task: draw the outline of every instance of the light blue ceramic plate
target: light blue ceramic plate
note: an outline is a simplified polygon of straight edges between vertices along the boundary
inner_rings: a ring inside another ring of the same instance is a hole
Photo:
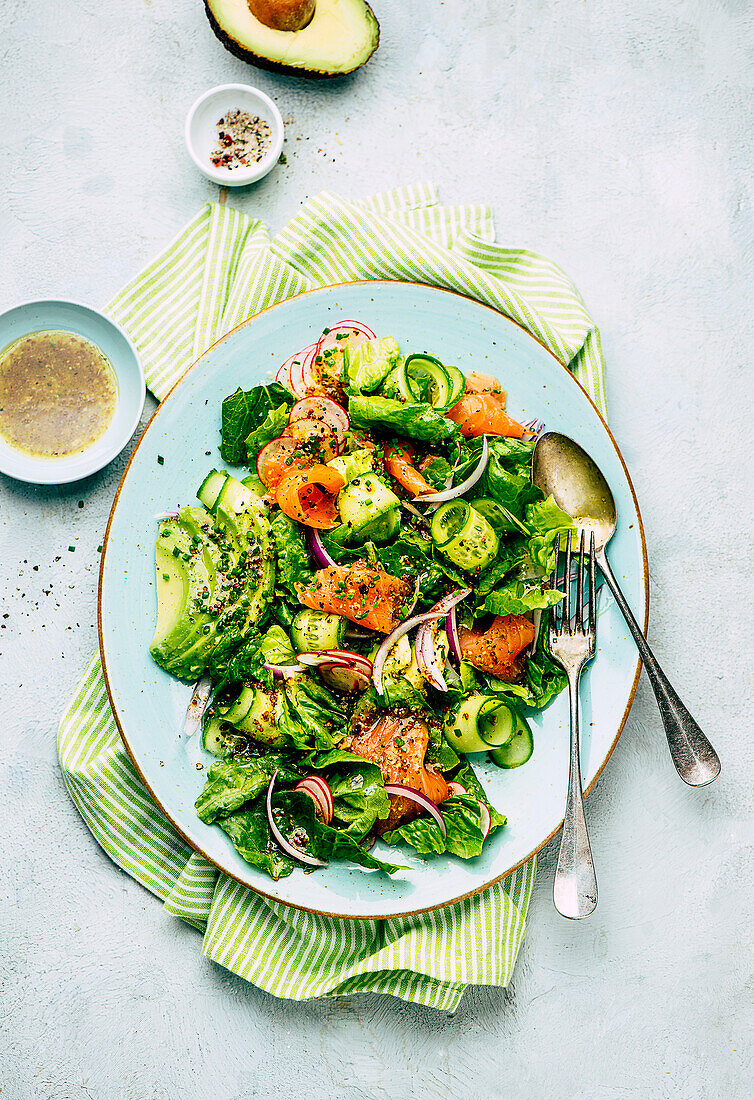
[[[118,391],[115,411],[109,427],[93,444],[80,453],[58,458],[35,457],[13,448],[0,437],[0,471],[22,481],[39,484],[62,484],[76,481],[97,471],[109,463],[126,445],[139,423],[145,397],[144,375],[136,349],[123,330],[105,315],[89,306],[65,300],[28,301],[0,314],[0,352],[22,336],[41,330],[56,330],[75,333],[96,344],[109,360],[116,375]]]
[[[116,496],[106,535],[100,582],[100,642],[108,690],[125,746],[156,803],[191,845],[223,871],[266,896],[302,908],[345,917],[393,916],[440,906],[473,893],[503,877],[547,842],[561,826],[568,767],[568,715],[567,692],[533,720],[535,751],[528,764],[505,772],[477,757],[474,763],[493,803],[508,816],[509,825],[490,840],[481,856],[469,862],[443,856],[426,860],[401,852],[411,869],[391,877],[340,863],[306,876],[300,870],[276,883],[244,862],[219,828],[206,826],[195,816],[194,803],[205,777],[189,759],[180,733],[190,690],[155,666],[148,653],[156,609],[154,579],[155,513],[191,502],[207,470],[220,463],[217,451],[221,401],[231,391],[267,380],[292,351],[310,343],[324,327],[344,318],[359,318],[380,334],[392,334],[404,350],[427,350],[461,367],[494,374],[504,382],[512,415],[524,421],[535,417],[578,440],[595,458],[614,490],[620,519],[609,553],[615,573],[640,620],[646,620],[648,601],[647,567],[640,516],[626,468],[605,423],[571,375],[532,337],[498,312],[447,291],[409,284],[375,282],[329,287],[291,299],[255,317],[218,342],[187,373],[156,412],[135,449]],[[600,618],[597,656],[582,680],[582,757],[586,785],[591,788],[612,751],[631,707],[639,672],[636,650],[616,607],[608,606]]]

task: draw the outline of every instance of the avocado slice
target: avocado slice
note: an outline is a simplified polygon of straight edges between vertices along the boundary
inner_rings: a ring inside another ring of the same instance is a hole
[[[206,13],[215,34],[230,52],[253,65],[273,71],[315,78],[331,77],[352,72],[369,60],[379,44],[379,25],[369,5],[363,0],[317,0],[312,20],[301,30],[291,31],[275,30],[259,21],[251,12],[246,0],[205,0]]]
[[[160,523],[156,549],[158,620],[150,651],[155,661],[178,678],[193,681],[202,675],[219,640],[230,635],[240,642],[259,620],[270,597],[274,582],[274,562],[268,522],[261,509],[255,507],[239,515],[221,508],[214,519],[204,508],[190,507],[181,509],[178,518]]]

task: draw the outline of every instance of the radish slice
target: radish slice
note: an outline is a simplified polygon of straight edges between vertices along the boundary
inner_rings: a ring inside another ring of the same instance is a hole
[[[317,344],[312,344],[291,356],[279,369],[276,375],[276,380],[285,386],[298,397],[304,397],[304,381],[305,373],[310,367],[315,355]]]
[[[164,512],[159,512],[155,514],[154,518],[159,521],[178,519],[178,511],[166,511]]]
[[[334,660],[322,652],[303,652],[296,655],[301,664],[311,667],[318,667],[322,664],[328,662],[342,665],[347,668],[349,663],[345,660]]]
[[[478,800],[480,821],[480,827],[483,837],[483,842],[489,834],[491,826],[491,815],[488,806],[480,800]]]
[[[319,673],[325,683],[331,688],[345,692],[363,692],[367,690],[371,682],[369,675],[354,667],[350,667],[340,663],[328,662],[319,665]]]
[[[357,347],[368,339],[376,339],[376,335],[372,329],[358,321],[352,320],[344,320],[329,328],[322,335],[316,345],[316,351],[318,355],[332,348],[336,348],[343,344],[342,336],[346,334],[359,339],[350,346]],[[337,336],[341,336],[340,341]]]
[[[322,541],[321,535],[317,529],[307,527],[305,533],[305,537],[309,553],[317,568],[335,567],[336,563],[327,551]]]
[[[524,437],[529,441],[537,440],[544,430],[546,425],[543,421],[534,419],[523,424],[524,430]]]
[[[305,666],[301,664],[279,665],[264,663],[262,667],[272,672],[275,677],[284,677],[305,671]]]
[[[475,485],[480,479],[484,473],[489,459],[489,448],[487,437],[483,435],[482,449],[480,459],[473,472],[460,484],[451,488],[447,488],[439,492],[421,494],[413,498],[414,502],[433,503],[439,503],[451,500],[461,496]]]
[[[329,824],[334,814],[334,802],[332,792],[328,784],[321,776],[311,775],[296,785],[295,790],[302,791],[310,796],[315,804],[315,811],[325,825]]]
[[[345,660],[357,666],[364,666],[365,671],[371,676],[373,666],[372,661],[368,658],[358,653],[352,651],[337,649],[330,649],[325,652],[327,656],[336,659]]]
[[[203,676],[196,684],[187,708],[183,730],[184,735],[190,738],[195,734],[199,727],[208,705],[212,688],[209,676]]]
[[[307,854],[289,842],[282,833],[275,822],[272,809],[272,796],[274,784],[278,773],[277,768],[271,778],[266,797],[266,813],[268,822],[272,835],[283,852],[292,858],[313,867],[320,867],[327,866],[325,862]]]
[[[350,422],[347,413],[336,401],[324,396],[311,396],[298,401],[291,410],[289,418],[290,422],[302,419],[311,419],[321,421],[334,431],[341,434],[349,428]]]
[[[435,803],[422,793],[402,784],[386,784],[384,789],[387,794],[408,799],[416,803],[433,817],[442,832],[444,838],[447,834],[447,828],[443,816]]]
[[[450,797],[451,796],[467,795],[467,790],[460,782],[452,781],[447,784]]]
[[[290,458],[297,450],[297,445],[294,439],[282,436],[267,443],[259,452],[256,463],[257,475],[267,488],[274,488],[270,483],[266,470],[267,463],[283,453]]]

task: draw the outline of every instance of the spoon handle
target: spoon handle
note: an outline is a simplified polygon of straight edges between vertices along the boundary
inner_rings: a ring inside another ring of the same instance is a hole
[[[684,782],[695,787],[707,785],[717,778],[720,771],[720,761],[714,749],[680,699],[663,672],[643,634],[610,568],[603,548],[596,553],[597,562],[634,638],[658,703],[664,726],[672,759],[678,773]]]

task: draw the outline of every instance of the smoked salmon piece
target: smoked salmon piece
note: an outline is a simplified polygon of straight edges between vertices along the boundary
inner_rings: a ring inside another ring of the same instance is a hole
[[[349,566],[332,566],[316,571],[312,584],[308,586],[296,584],[296,590],[301,602],[311,609],[343,616],[358,625],[386,634],[391,633],[402,621],[402,613],[407,603],[411,589],[410,583],[394,577],[381,568],[360,560]]]
[[[462,434],[468,438],[485,434],[521,438],[526,430],[524,426],[512,419],[504,410],[504,403],[500,394],[484,393],[467,393],[449,411],[446,416],[459,425]]]
[[[530,620],[520,614],[519,615],[496,616],[488,631],[482,632],[463,627],[458,631],[462,658],[488,674],[510,683],[519,679],[523,670],[516,658],[534,641],[535,629]]]
[[[386,713],[369,726],[344,742],[340,746],[380,766],[386,783],[403,784],[424,794],[438,805],[449,796],[447,783],[441,773],[426,767],[424,761],[429,739],[427,724],[420,718],[412,715],[398,716]],[[416,803],[402,797],[390,795],[391,810],[388,818],[375,823],[375,832],[379,835],[394,828],[401,823],[416,818],[423,811]]]

